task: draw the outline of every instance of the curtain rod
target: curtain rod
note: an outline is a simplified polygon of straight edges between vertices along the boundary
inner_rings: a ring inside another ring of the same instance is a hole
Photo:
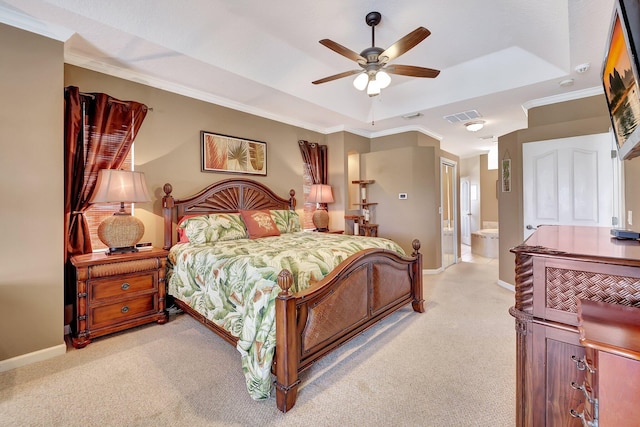
[[[117,103],[125,105],[129,105],[130,102],[125,101],[121,101],[114,99],[110,99],[109,102]],[[83,96],[85,96],[95,99],[95,95],[89,93],[85,93],[81,92],[79,94]],[[151,107],[145,106],[149,111],[153,111],[153,108]]]

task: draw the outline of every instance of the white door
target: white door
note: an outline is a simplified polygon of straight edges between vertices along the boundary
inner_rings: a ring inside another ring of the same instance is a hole
[[[610,134],[606,133],[523,144],[523,180],[524,238],[529,237],[538,225],[560,224],[565,225],[612,226],[614,181],[613,162],[618,160],[611,157],[612,140]]]
[[[461,178],[460,187],[460,191],[461,235],[461,243],[467,245],[471,245],[471,228],[470,221],[471,217],[470,198],[470,184],[468,178]]]

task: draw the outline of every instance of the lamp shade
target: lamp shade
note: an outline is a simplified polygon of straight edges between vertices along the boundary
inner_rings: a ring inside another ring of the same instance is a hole
[[[378,82],[380,89],[384,89],[384,88],[388,87],[391,81],[391,78],[387,72],[381,70],[376,73],[376,81]]]
[[[98,228],[98,237],[109,249],[107,254],[133,252],[137,252],[136,245],[144,234],[144,224],[138,219],[124,211],[124,203],[146,202],[150,200],[143,172],[139,172],[107,169],[99,170],[95,191],[89,203],[120,203],[120,211],[102,221]]]
[[[367,87],[367,94],[371,97],[379,95],[381,91],[379,83],[375,80],[375,76],[374,78],[369,80],[369,83]]]
[[[324,184],[312,184],[308,199],[309,202],[320,203],[324,204],[327,203],[334,203],[331,186]]]
[[[103,169],[99,171],[94,194],[88,203],[124,203],[147,202],[151,200],[147,189],[144,173],[140,172],[109,169]]]
[[[361,91],[365,89],[368,83],[369,79],[368,73],[364,72],[362,73],[361,73],[354,79],[353,84],[356,89]]]

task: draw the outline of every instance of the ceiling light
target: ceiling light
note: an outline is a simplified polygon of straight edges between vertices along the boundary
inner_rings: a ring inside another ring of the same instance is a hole
[[[376,96],[380,94],[380,87],[378,82],[374,79],[370,79],[367,88],[367,94],[371,97]]]
[[[367,89],[367,94],[371,97],[378,95],[382,89],[388,87],[391,81],[389,74],[381,70],[379,71],[374,71],[370,70],[359,74],[354,80],[353,83],[354,87],[358,90],[362,90]]]
[[[475,132],[481,130],[484,126],[485,121],[480,120],[479,121],[475,121],[466,123],[465,126],[468,131]]]
[[[369,81],[369,77],[367,73],[365,72],[364,72],[360,74],[354,79],[353,84],[356,89],[361,91],[365,89],[366,88]]]
[[[378,71],[375,78],[379,85],[380,89],[384,89],[384,88],[388,87],[391,81],[391,77],[386,72],[382,71]]]

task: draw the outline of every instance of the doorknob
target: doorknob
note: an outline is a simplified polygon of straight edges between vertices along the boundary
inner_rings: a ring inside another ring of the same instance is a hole
[[[531,225],[527,225],[526,228],[528,230],[534,230],[538,228]]]

